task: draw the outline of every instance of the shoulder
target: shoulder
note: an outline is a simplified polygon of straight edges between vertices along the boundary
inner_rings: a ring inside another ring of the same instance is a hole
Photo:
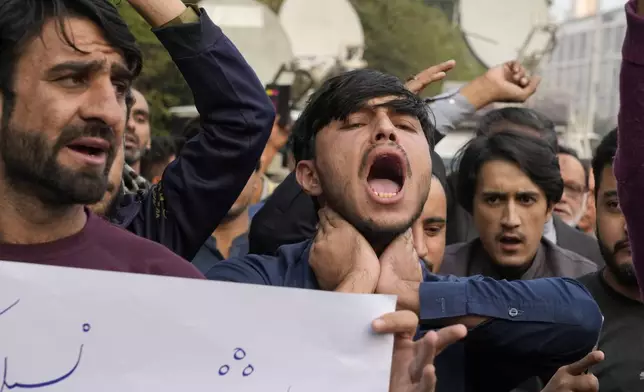
[[[308,240],[300,243],[285,245],[280,247],[275,256],[250,254],[243,257],[231,258],[217,264],[205,274],[208,279],[215,280],[277,286],[282,286],[286,285],[286,276],[291,274],[297,270],[304,273],[308,270],[308,252],[312,242]]]
[[[564,261],[574,269],[578,276],[586,275],[586,274],[597,271],[597,264],[583,256],[571,250],[565,249],[546,240],[544,243],[548,252],[557,260]]]
[[[165,247],[159,244],[133,234],[126,230],[104,221],[94,215],[92,224],[95,230],[101,233],[94,236],[97,245],[106,253],[126,264],[131,272],[159,275],[194,278],[203,278],[199,271],[187,261],[175,254]]]

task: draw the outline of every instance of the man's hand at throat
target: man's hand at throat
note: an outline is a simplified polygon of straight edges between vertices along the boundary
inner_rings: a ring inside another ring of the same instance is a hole
[[[309,260],[321,290],[355,293],[373,293],[398,295],[398,308],[410,310],[418,313],[419,309],[418,287],[423,278],[420,261],[414,246],[411,229],[392,241],[378,258],[371,244],[349,223],[337,213],[328,207],[324,207],[319,212],[319,226],[310,251]]]
[[[423,273],[420,260],[415,248],[411,228],[395,239],[385,250],[379,258],[380,264],[380,273],[375,293],[383,294],[398,295],[398,300],[397,305],[399,309],[404,309],[413,311],[418,314],[419,308],[419,296],[418,292],[419,286],[423,279]]]
[[[323,207],[319,212],[319,223],[317,232],[310,251],[309,262],[316,276],[318,283],[323,290],[353,293],[374,293],[380,276],[380,264],[375,252],[372,247],[362,235],[350,224],[334,211],[327,207]]]

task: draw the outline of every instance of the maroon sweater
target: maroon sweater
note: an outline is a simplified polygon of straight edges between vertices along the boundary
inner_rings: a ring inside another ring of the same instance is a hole
[[[49,243],[33,245],[22,245],[0,244],[0,260],[24,262],[47,265],[113,271],[203,279],[203,275],[194,267],[190,263],[176,255],[163,246],[132,234],[103,220],[88,211],[88,218],[85,227],[78,233],[69,237]]]
[[[644,292],[644,209],[642,202],[644,195],[644,18],[637,16],[636,11],[637,4],[635,0],[631,0],[626,6],[627,18],[627,32],[623,47],[623,58],[620,81],[620,109],[618,131],[618,149],[614,164],[614,171],[618,184],[618,189],[620,204],[627,222],[634,263],[640,285],[640,290]]]

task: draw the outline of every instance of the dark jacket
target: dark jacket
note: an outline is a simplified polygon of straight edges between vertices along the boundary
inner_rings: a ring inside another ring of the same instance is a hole
[[[228,212],[253,172],[270,135],[275,115],[274,108],[256,74],[231,42],[201,9],[200,22],[157,29],[153,31],[169,53],[191,89],[202,121],[202,132],[186,143],[179,157],[167,167],[160,183],[147,192],[126,195],[121,201],[114,214],[109,217],[111,221],[137,235],[162,244],[183,258],[191,260]]]

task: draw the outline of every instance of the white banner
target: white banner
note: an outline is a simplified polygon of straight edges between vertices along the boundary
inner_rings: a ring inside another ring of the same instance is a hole
[[[129,391],[244,392],[386,392],[388,388],[393,342],[392,337],[372,334],[370,326],[372,320],[395,309],[395,297],[376,295],[351,295],[308,290],[280,288],[33,265],[0,261],[0,392],[19,391],[27,389],[73,392]]]

